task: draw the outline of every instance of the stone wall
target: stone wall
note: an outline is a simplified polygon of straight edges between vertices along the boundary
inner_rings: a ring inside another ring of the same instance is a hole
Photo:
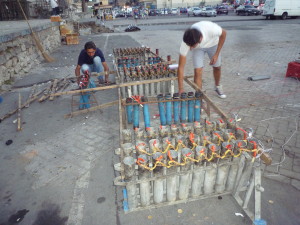
[[[4,84],[5,82],[10,81],[17,77],[21,77],[25,75],[29,72],[31,68],[39,64],[44,59],[41,54],[41,53],[37,47],[33,38],[30,34],[22,35],[16,36],[11,40],[0,43],[0,85]],[[45,50],[48,54],[61,45],[59,26],[53,26],[35,32],[42,45]],[[29,32],[22,32],[24,33],[31,33]]]

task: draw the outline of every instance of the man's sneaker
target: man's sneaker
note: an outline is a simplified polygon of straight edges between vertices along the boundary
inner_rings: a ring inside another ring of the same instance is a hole
[[[223,92],[222,86],[216,86],[216,89],[215,90],[219,97],[223,99],[227,97],[226,96]]]

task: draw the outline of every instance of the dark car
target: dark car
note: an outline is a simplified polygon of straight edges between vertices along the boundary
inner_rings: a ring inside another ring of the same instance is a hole
[[[160,14],[159,10],[155,9],[150,9],[149,12],[149,16],[156,16]]]
[[[224,14],[228,15],[228,9],[224,6],[219,6],[218,8],[217,6],[216,12],[217,10],[217,14]]]
[[[259,15],[261,14],[260,10],[259,10],[253,6],[251,5],[240,5],[236,10],[236,14],[239,15],[247,15],[245,16],[252,15]]]

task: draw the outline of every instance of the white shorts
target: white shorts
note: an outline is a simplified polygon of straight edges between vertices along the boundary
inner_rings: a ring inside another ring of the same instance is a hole
[[[214,46],[209,48],[196,48],[192,50],[193,56],[193,62],[194,68],[203,68],[204,64],[204,56],[206,52],[211,60],[212,56],[213,57],[217,49],[217,45]],[[216,67],[220,67],[221,65],[221,54],[220,54],[217,60],[217,62],[213,65],[211,66]]]

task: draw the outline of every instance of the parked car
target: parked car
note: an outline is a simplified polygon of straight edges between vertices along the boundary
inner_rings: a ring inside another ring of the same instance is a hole
[[[219,6],[218,8],[217,6],[216,12],[217,10],[217,14],[224,14],[228,15],[228,11],[227,7],[223,6]]]
[[[160,14],[159,10],[155,9],[150,9],[149,12],[149,16],[156,16]]]
[[[259,10],[252,5],[240,5],[236,10],[236,14],[239,15],[247,15],[245,16],[252,15],[259,15],[261,14],[260,10]]]
[[[171,10],[171,14],[174,15],[178,14],[178,9],[176,8],[172,8]]]
[[[202,10],[198,7],[190,7],[192,8],[188,8],[187,12],[188,16],[195,16],[194,11],[197,10]]]
[[[187,8],[180,8],[180,13],[187,13]]]
[[[199,16],[216,17],[217,13],[216,10],[211,7],[205,7],[199,12]]]
[[[160,10],[160,14],[163,15],[171,14],[171,10],[168,8],[163,8],[161,9]]]

